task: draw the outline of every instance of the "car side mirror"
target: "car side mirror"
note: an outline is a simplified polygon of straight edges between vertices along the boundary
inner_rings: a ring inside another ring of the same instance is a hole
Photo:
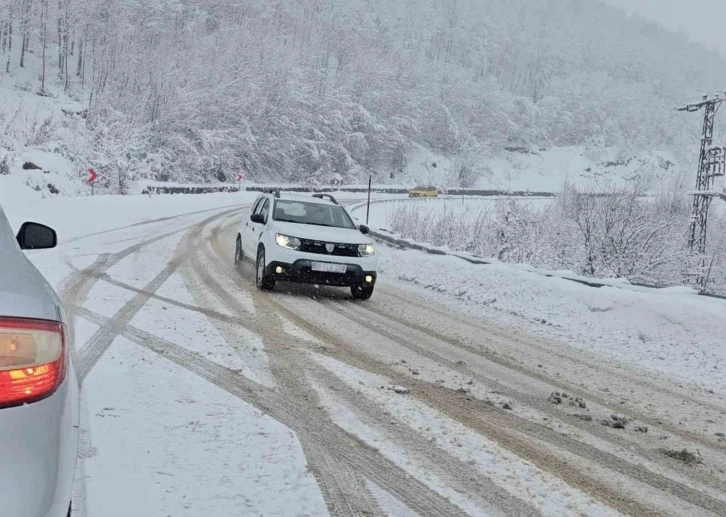
[[[57,243],[57,234],[53,229],[41,224],[30,222],[26,222],[21,227],[16,237],[19,245],[22,250],[29,250],[48,249],[56,247]]]
[[[370,229],[368,226],[364,225],[360,225],[359,228],[359,229],[361,233],[366,235],[370,233]]]
[[[264,214],[259,213],[255,213],[257,214],[252,214],[250,217],[251,222],[259,224],[264,224],[266,223]]]

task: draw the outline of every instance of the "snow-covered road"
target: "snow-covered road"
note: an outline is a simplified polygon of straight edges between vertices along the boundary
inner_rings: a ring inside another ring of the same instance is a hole
[[[272,294],[256,291],[251,267],[235,270],[232,258],[236,226],[248,209],[249,198],[204,195],[188,205],[163,200],[154,205],[94,204],[93,228],[80,230],[69,201],[61,206],[43,205],[41,219],[57,223],[62,243],[55,251],[30,256],[60,291],[73,321],[76,366],[83,383],[83,430],[73,514],[85,517],[156,516],[379,516],[493,516],[726,515],[726,442],[713,431],[726,428],[726,403],[721,397],[621,368],[561,342],[457,310],[455,298],[438,300],[423,288],[383,275],[371,302],[356,303],[342,290],[282,286]],[[664,453],[684,449],[700,455],[692,465]],[[14,223],[35,214],[8,210]],[[379,252],[405,260],[405,253],[384,248]],[[612,415],[628,420],[623,429]]]

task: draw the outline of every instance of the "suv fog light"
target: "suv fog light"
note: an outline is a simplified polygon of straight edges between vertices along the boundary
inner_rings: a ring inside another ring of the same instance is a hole
[[[283,268],[281,266],[277,266],[276,269],[276,273],[278,274],[282,274],[283,272]]]
[[[373,281],[373,277],[369,275],[365,277],[365,282],[368,283],[372,283]]]

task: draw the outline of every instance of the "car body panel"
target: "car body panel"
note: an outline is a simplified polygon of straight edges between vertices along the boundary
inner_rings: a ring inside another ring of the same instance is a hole
[[[77,415],[77,396],[73,397],[75,374],[71,369],[62,385],[53,395],[36,403],[0,410],[0,428],[3,438],[0,442],[0,456],[2,463],[0,470],[0,493],[2,497],[2,517],[40,516],[45,517],[66,517],[72,492],[78,440]]]
[[[240,231],[241,242],[243,251],[250,259],[256,258],[257,248],[257,244],[259,237],[265,226],[264,224],[255,223],[250,220],[250,216],[255,213],[259,201],[270,198],[272,196],[259,196],[253,204],[250,212],[243,221]]]
[[[279,262],[287,264],[292,264],[298,260],[303,260],[360,266],[364,272],[377,272],[378,258],[376,254],[366,257],[359,257],[337,256],[301,252],[281,247],[271,240],[269,242],[266,238],[262,240],[266,250],[265,258],[266,266],[273,262]]]
[[[0,468],[0,493],[2,497],[2,517],[66,517],[71,498],[78,444],[79,406],[79,388],[76,374],[70,356],[65,379],[58,389],[50,396],[37,402],[15,407],[0,409],[0,457],[2,461]],[[20,249],[5,215],[0,206],[0,317],[29,318],[65,323],[65,317],[60,300],[50,285]],[[73,345],[67,341],[64,345],[69,348]]]
[[[0,316],[33,318],[54,321],[63,321],[64,317],[61,303],[52,288],[20,249],[4,213],[0,206]]]

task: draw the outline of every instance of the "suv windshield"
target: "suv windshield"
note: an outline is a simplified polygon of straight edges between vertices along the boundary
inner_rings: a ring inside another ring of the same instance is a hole
[[[276,204],[273,216],[275,221],[323,226],[355,229],[355,225],[346,212],[341,206],[288,200],[279,200]]]

